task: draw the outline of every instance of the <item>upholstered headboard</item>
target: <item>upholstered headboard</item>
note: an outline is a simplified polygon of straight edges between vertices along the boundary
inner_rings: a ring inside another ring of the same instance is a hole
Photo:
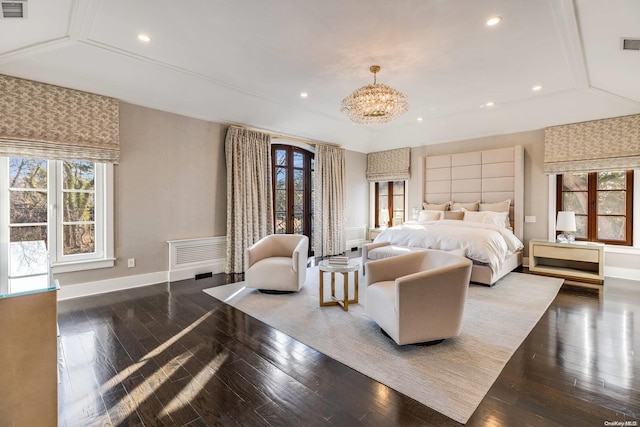
[[[511,199],[510,218],[515,235],[523,241],[524,215],[524,151],[522,145],[505,148],[446,155],[430,156],[425,157],[424,169],[424,201],[428,203],[445,203],[449,201],[462,202],[474,202],[479,200],[483,203],[493,203]]]

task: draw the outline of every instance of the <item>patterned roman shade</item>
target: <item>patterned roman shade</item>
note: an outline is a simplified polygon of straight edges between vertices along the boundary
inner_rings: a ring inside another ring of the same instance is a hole
[[[117,163],[119,159],[119,107],[118,100],[93,94],[12,77],[0,75],[0,156],[15,156],[67,160],[84,160],[107,163]]]
[[[558,173],[581,172],[611,170],[624,170],[640,168],[640,115],[633,115],[545,128],[545,146],[544,169],[545,173]]]
[[[410,179],[410,147],[370,153],[367,156],[367,180],[371,182],[406,180]]]

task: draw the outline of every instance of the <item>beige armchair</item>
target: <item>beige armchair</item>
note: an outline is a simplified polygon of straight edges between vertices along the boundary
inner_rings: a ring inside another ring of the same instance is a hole
[[[307,260],[309,243],[308,238],[303,235],[281,234],[273,234],[263,238],[245,250],[245,278],[246,286],[268,292],[298,292],[303,285],[306,279]]]
[[[365,266],[366,272],[365,311],[398,345],[417,343],[436,343],[448,338],[458,336],[460,332],[472,265],[471,261],[458,255],[438,250],[426,250],[368,262]]]

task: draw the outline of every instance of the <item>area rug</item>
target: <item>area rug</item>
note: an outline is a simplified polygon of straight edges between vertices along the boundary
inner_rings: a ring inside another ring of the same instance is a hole
[[[299,293],[278,295],[264,294],[254,289],[245,288],[242,282],[206,289],[206,293],[277,329],[301,342],[461,423],[467,422],[512,355],[536,324],[556,295],[562,283],[560,279],[511,272],[492,287],[470,285],[461,335],[434,346],[398,346],[390,339],[382,334],[378,326],[364,313],[364,279],[360,277],[360,304],[350,305],[347,313],[340,306],[319,307],[318,268],[308,268],[306,283]],[[341,274],[336,274],[337,295],[342,287]],[[325,287],[329,286],[327,272]]]

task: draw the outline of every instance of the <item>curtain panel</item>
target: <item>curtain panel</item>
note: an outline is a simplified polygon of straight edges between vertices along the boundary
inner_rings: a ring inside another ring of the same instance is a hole
[[[346,196],[345,163],[344,149],[325,145],[316,145],[315,158],[315,183],[314,206],[314,256],[325,256],[336,255],[344,252],[346,247],[345,232],[345,212]]]
[[[118,100],[93,94],[12,77],[0,75],[0,156],[17,156],[63,160],[83,160],[107,163],[117,163],[119,159],[119,107]]]
[[[367,154],[367,171],[366,175],[369,182],[391,181],[407,180],[410,179],[410,147],[377,152]]]
[[[640,115],[633,115],[545,128],[545,141],[544,172],[562,174],[562,173],[616,170],[624,170],[640,168]]]
[[[270,135],[254,131],[232,127],[226,132],[225,149],[227,173],[227,244],[225,273],[240,273],[244,271],[244,250],[263,237],[273,233],[273,212]]]

